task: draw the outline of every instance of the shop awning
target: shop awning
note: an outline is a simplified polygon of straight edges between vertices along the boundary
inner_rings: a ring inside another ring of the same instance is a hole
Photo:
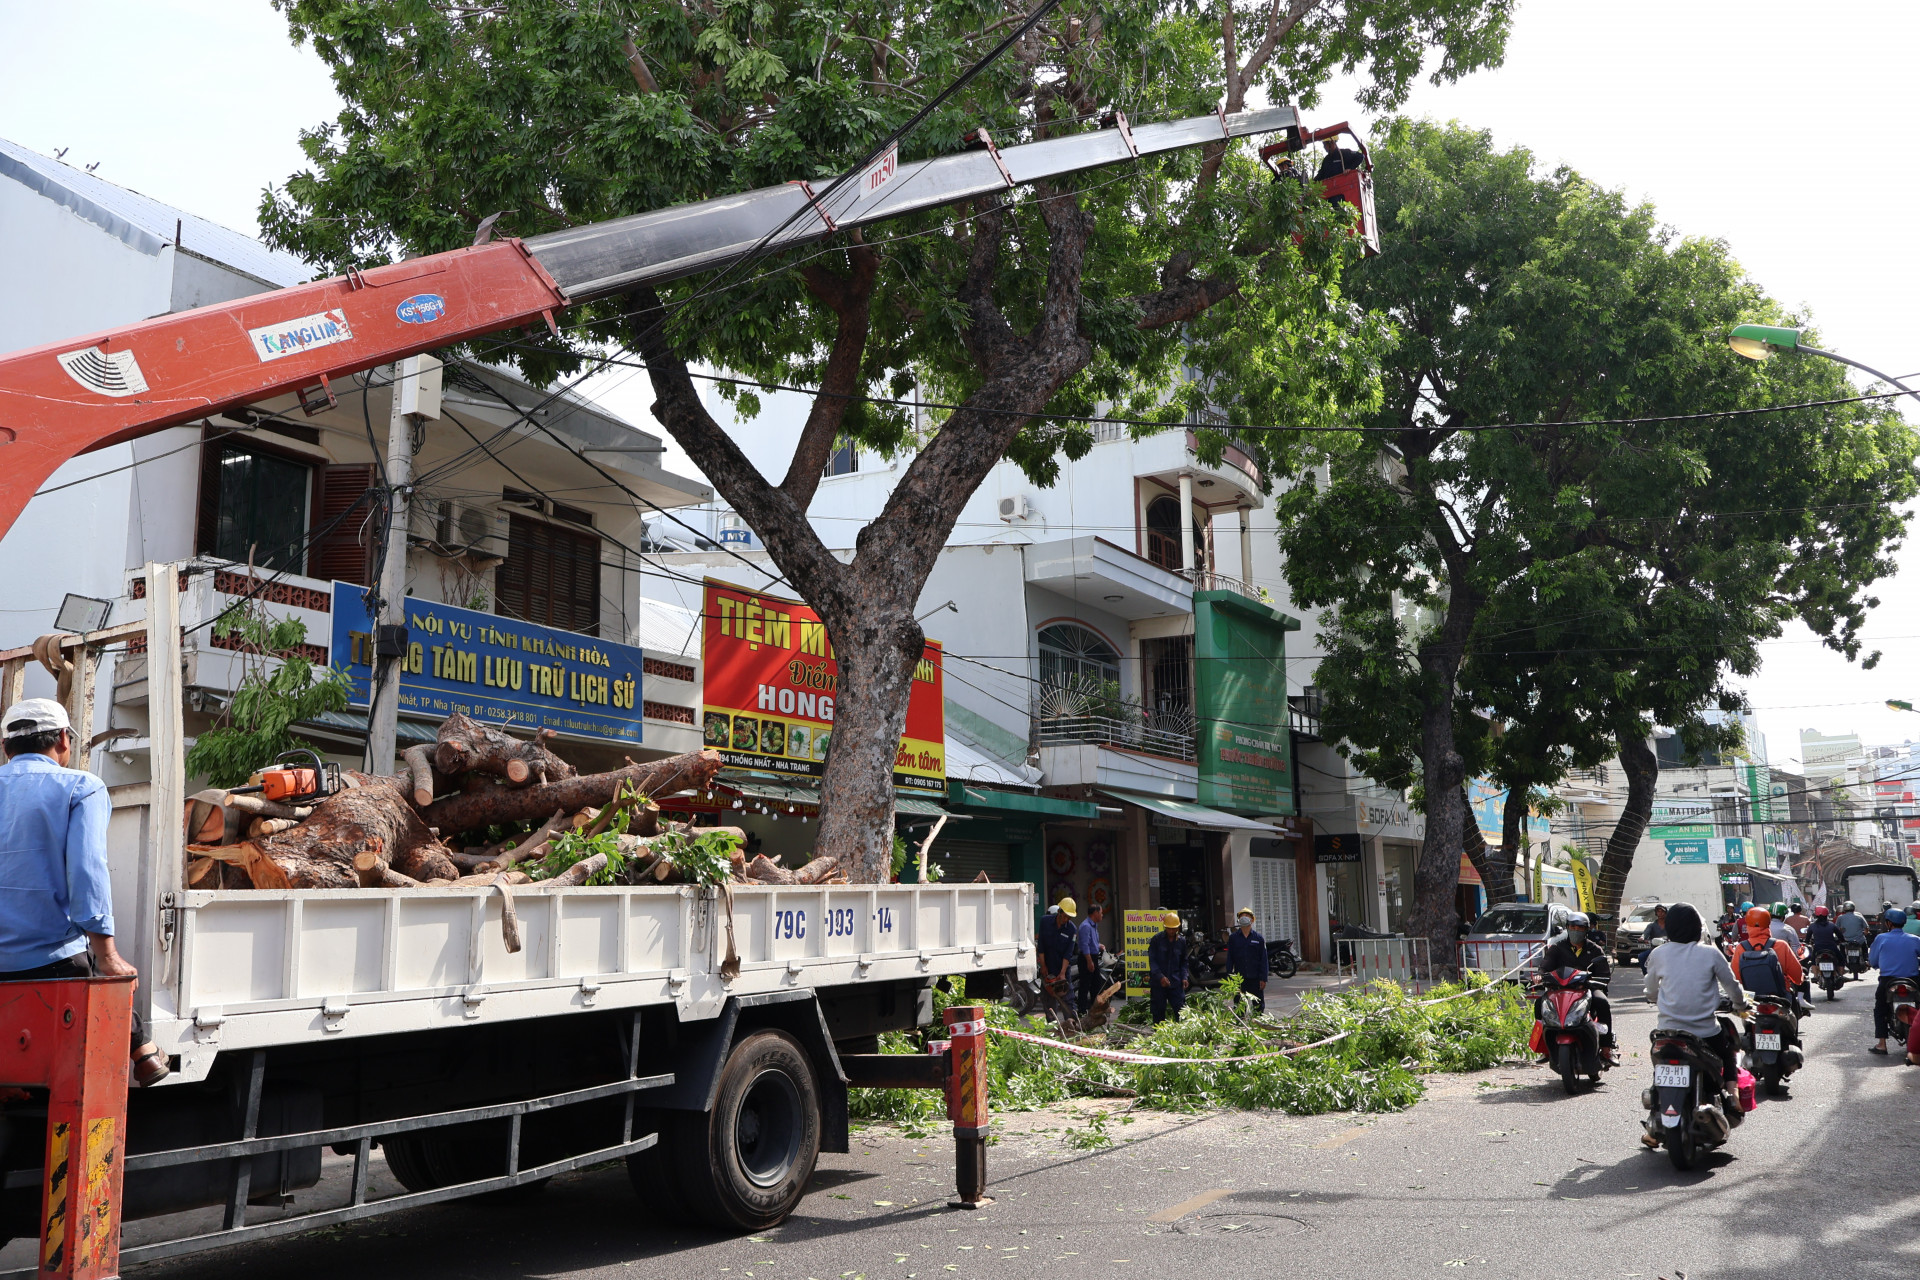
[[[1041,775],[1037,768],[997,759],[948,732],[945,736],[946,771],[950,783],[958,782],[1037,789]]]
[[[785,781],[729,771],[721,773],[714,782],[711,789],[777,805],[788,805],[817,809],[819,802],[818,788]],[[934,799],[907,795],[896,795],[894,807],[896,814],[929,817],[948,815],[949,811]]]
[[[344,710],[324,712],[289,727],[295,730],[308,729],[322,733],[332,733],[364,740],[368,731],[366,713]],[[432,744],[437,741],[437,728],[430,724],[403,719],[397,720],[396,737],[400,745]]]
[[[1097,817],[1099,806],[1092,802],[1060,799],[1023,792],[994,790],[983,787],[971,786],[949,779],[948,804],[967,807],[1030,815],[1078,819],[1093,819]]]
[[[1275,831],[1280,829],[1271,824],[1213,809],[1191,802],[1127,791],[1105,790],[1100,794],[1144,808],[1176,821],[1211,829]]]

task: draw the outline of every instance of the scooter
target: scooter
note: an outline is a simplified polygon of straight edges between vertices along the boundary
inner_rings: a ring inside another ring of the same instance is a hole
[[[1844,945],[1846,964],[1849,976],[1856,980],[1860,979],[1868,966],[1868,948],[1865,942],[1846,941]]]
[[[1824,946],[1813,958],[1813,972],[1830,1001],[1834,1000],[1847,979],[1847,961],[1840,951],[1832,947]]]
[[[1749,1069],[1764,1086],[1769,1095],[1777,1094],[1788,1077],[1803,1065],[1803,1055],[1799,1044],[1797,1019],[1794,1014],[1793,997],[1754,994],[1749,997],[1755,1010],[1743,1036],[1742,1046],[1747,1053]]]
[[[1216,939],[1196,928],[1187,935],[1189,978],[1192,990],[1210,990],[1218,987],[1224,980],[1229,970],[1227,946],[1224,935]]]
[[[1675,1169],[1689,1171],[1704,1153],[1727,1142],[1732,1129],[1744,1121],[1745,1110],[1734,1083],[1723,1080],[1723,1061],[1704,1040],[1689,1031],[1657,1027],[1650,1035],[1653,1083],[1640,1098],[1648,1114],[1643,1126],[1650,1146],[1665,1148]]]
[[[1285,938],[1267,942],[1270,975],[1284,979],[1293,977],[1297,973],[1298,961],[1294,953],[1292,940]]]
[[[1613,1065],[1602,1046],[1610,1027],[1594,1020],[1590,993],[1606,993],[1608,983],[1580,969],[1562,968],[1542,976],[1532,993],[1539,1002],[1542,1052],[1561,1079],[1568,1095],[1578,1092],[1580,1075],[1587,1075],[1589,1082],[1597,1087],[1602,1073]]]
[[[1903,1009],[1908,1010],[1908,1022],[1914,1016],[1913,1011],[1920,996],[1920,985],[1912,978],[1896,978],[1888,990],[1888,999],[1891,1010],[1893,1022],[1897,1025],[1902,1021],[1900,1014]]]

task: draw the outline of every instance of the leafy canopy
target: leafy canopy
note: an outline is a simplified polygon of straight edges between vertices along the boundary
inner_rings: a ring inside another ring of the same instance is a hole
[[[1282,542],[1296,602],[1331,609],[1319,674],[1327,725],[1376,778],[1414,777],[1420,708],[1436,697],[1452,697],[1457,744],[1470,773],[1489,770],[1517,784],[1544,783],[1605,756],[1622,733],[1646,734],[1652,722],[1689,726],[1704,746],[1703,709],[1741,706],[1726,680],[1757,668],[1759,644],[1797,616],[1835,649],[1856,657],[1872,581],[1888,572],[1916,484],[1916,436],[1884,400],[1688,422],[1618,424],[1600,420],[1752,409],[1855,395],[1839,367],[1813,358],[1754,365],[1726,348],[1727,331],[1739,322],[1796,323],[1740,270],[1723,242],[1676,237],[1652,213],[1563,169],[1541,174],[1525,150],[1497,151],[1488,135],[1461,127],[1400,121],[1379,148],[1377,180],[1385,253],[1348,280],[1353,300],[1388,317],[1381,404],[1368,423],[1387,432],[1334,447],[1280,499]],[[1448,689],[1418,662],[1464,616],[1457,684]],[[1488,424],[1535,424],[1501,431],[1463,431]],[[1497,739],[1482,711],[1508,727]]]
[[[815,2],[554,0],[277,0],[294,34],[328,62],[346,109],[302,135],[310,166],[262,201],[267,238],[319,264],[360,265],[465,246],[481,218],[504,209],[498,233],[524,236],[803,178],[819,184],[851,166],[1025,17],[1023,7],[968,0]],[[1079,320],[1096,353],[1048,406],[1059,413],[1112,412],[1174,424],[1209,400],[1247,421],[1327,424],[1371,390],[1362,314],[1342,300],[1335,283],[1348,240],[1328,233],[1338,215],[1267,175],[1243,146],[1188,153],[1085,175],[1065,184],[1095,218]],[[1260,97],[1310,106],[1332,73],[1361,74],[1365,102],[1391,108],[1424,72],[1438,82],[1499,62],[1512,0],[1306,0],[1225,6],[1170,0],[1069,1],[904,143],[903,161],[956,150],[965,131],[985,125],[1002,145],[1087,127],[1113,107],[1137,123],[1237,109]],[[778,254],[706,298],[702,277],[664,291],[679,352],[769,383],[820,385],[840,319],[823,300],[853,273],[847,244],[874,248],[878,272],[857,389],[901,399],[917,384],[939,400],[961,401],[981,380],[959,298],[976,210],[957,208],[896,220],[826,247]],[[514,339],[492,348],[541,382],[634,335],[630,304],[616,299],[590,308],[565,339]],[[1016,328],[1037,316],[1052,258],[1035,199],[1017,198],[993,294]],[[1049,421],[1030,425],[1010,452],[1040,484],[1093,443],[1087,426]],[[914,445],[916,422],[903,406],[857,402],[841,433],[883,453]],[[1187,275],[1233,301],[1143,329],[1142,298]],[[722,387],[749,417],[758,407],[753,391]]]
[[[216,639],[231,641],[242,656],[243,672],[230,701],[213,726],[199,734],[188,751],[184,764],[187,775],[203,777],[216,788],[245,784],[251,775],[299,745],[291,726],[346,707],[350,682],[344,669],[316,665],[301,653],[307,634],[303,620],[273,618],[254,602],[229,610],[213,627]]]

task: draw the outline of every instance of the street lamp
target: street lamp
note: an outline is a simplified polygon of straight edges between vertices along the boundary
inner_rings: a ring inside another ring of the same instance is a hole
[[[1731,331],[1728,344],[1738,354],[1757,361],[1765,361],[1777,350],[1817,355],[1860,370],[1898,389],[1920,401],[1920,394],[1899,380],[1849,358],[1802,343],[1800,329],[1753,324],[1740,324]]]

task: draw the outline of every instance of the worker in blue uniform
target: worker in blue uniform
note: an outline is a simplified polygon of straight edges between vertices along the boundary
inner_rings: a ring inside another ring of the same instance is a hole
[[[1100,974],[1100,961],[1105,949],[1099,935],[1099,929],[1105,909],[1097,904],[1090,907],[1088,916],[1078,927],[1076,938],[1076,952],[1079,965],[1078,1012],[1083,1015],[1088,1012],[1099,992]]]
[[[1046,993],[1064,1009],[1069,1011],[1073,1008],[1072,976],[1077,940],[1074,918],[1077,914],[1077,904],[1072,897],[1063,897],[1039,928],[1036,943],[1041,962],[1041,981]]]
[[[1251,907],[1243,907],[1237,915],[1236,928],[1229,933],[1227,941],[1229,972],[1240,976],[1242,993],[1253,1000],[1261,1012],[1265,1011],[1265,991],[1269,970],[1269,961],[1266,942],[1263,936],[1254,929],[1255,917]]]
[[[1157,1023],[1171,1016],[1178,1020],[1189,983],[1187,972],[1187,943],[1180,933],[1181,919],[1175,911],[1167,911],[1163,917],[1163,930],[1152,939],[1148,945],[1149,993],[1152,1020]]]

